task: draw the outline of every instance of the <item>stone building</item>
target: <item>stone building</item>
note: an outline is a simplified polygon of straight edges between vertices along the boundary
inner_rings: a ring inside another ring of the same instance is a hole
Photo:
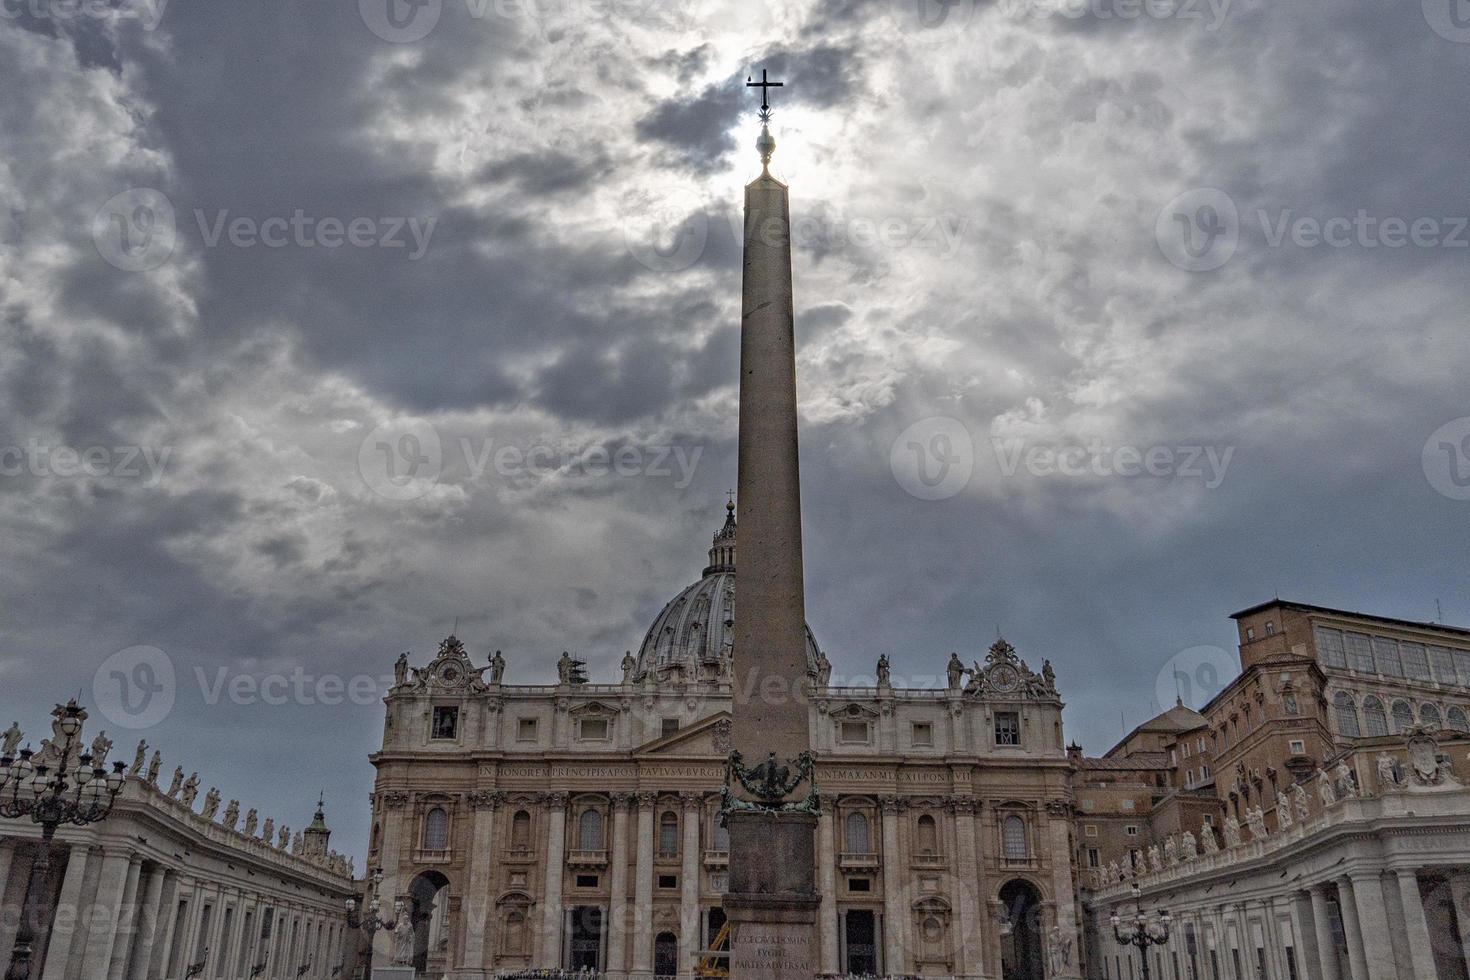
[[[237,801],[223,802],[213,787],[199,797],[199,778],[177,769],[166,791],[157,785],[162,758],[155,752],[149,761],[141,744],[113,810],[100,823],[58,829],[52,852],[53,914],[37,935],[31,976],[40,980],[175,980],[195,966],[199,977],[328,980],[339,970],[346,926],[345,901],[355,893],[348,861],[328,848],[330,835],[319,803],[312,824],[295,834],[250,810],[241,818]],[[27,817],[0,820],[0,958],[8,964],[41,827]],[[18,759],[19,727],[3,734],[7,756]],[[91,751],[111,745],[100,734]]]
[[[717,817],[730,732],[732,630],[735,613],[736,526],[733,511],[714,537],[704,574],[660,611],[636,655],[625,656],[620,683],[589,683],[578,662],[563,654],[558,685],[509,685],[499,652],[475,665],[459,640],[450,636],[423,667],[401,658],[386,705],[383,747],[371,757],[377,770],[369,862],[384,871],[384,889],[414,911],[416,967],[432,975],[476,976],[520,968],[594,969],[615,977],[688,976],[721,931],[729,840]],[[809,714],[822,804],[818,832],[820,965],[825,973],[916,973],[978,977],[1078,977],[1069,760],[1064,749],[1060,701],[1049,664],[1034,673],[1004,639],[968,669],[952,655],[943,681],[922,689],[894,683],[886,656],[879,661],[876,686],[834,684],[829,662],[808,630]]]
[[[1242,671],[1197,714],[1176,708],[1145,726],[1158,741],[1127,740],[1102,760],[1075,759],[1084,865],[1085,934],[1089,977],[1132,977],[1138,955],[1115,943],[1109,919],[1112,912],[1136,913],[1129,890],[1137,885],[1144,906],[1167,907],[1177,921],[1171,942],[1150,952],[1154,976],[1336,980],[1468,980],[1464,941],[1470,922],[1470,764],[1466,715],[1470,708],[1470,630],[1275,600],[1237,613]],[[1089,824],[1117,822],[1088,812],[1089,798],[1106,808],[1151,788],[1149,817],[1136,845],[1122,845],[1110,833],[1094,858],[1085,850]],[[1181,764],[1187,781],[1207,764],[1211,783],[1199,783],[1188,800],[1179,793]],[[1181,748],[1186,742],[1202,761],[1186,764]],[[1164,805],[1173,799],[1180,819],[1171,821]]]

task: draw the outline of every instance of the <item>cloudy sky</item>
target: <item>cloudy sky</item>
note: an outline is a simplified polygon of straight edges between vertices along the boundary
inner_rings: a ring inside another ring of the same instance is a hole
[[[925,683],[953,652],[977,660],[1000,629],[1035,666],[1050,657],[1068,702],[1067,733],[1095,753],[1151,712],[1180,664],[1203,684],[1234,645],[1229,613],[1275,595],[1417,619],[1470,623],[1470,402],[1466,396],[1470,31],[1453,0],[1330,2],[1075,0],[718,3],[711,0],[325,0],[5,0],[0,25],[0,536],[0,723],[40,729],[47,706],[79,691],[128,758],[139,736],[242,803],[300,827],[320,786],[343,848],[361,851],[381,712],[375,694],[323,705],[316,680],[382,676],[404,649],[422,661],[454,626],[478,659],[504,649],[512,682],[545,681],[562,649],[581,653],[603,680],[671,594],[697,576],[735,471],[740,186],[758,172],[749,72],[778,76],[775,173],[792,186],[809,621],[842,676],[859,676],[888,652],[898,674]]]

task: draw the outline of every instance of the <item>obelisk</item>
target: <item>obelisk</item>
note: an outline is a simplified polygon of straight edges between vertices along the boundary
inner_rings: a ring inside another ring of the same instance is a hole
[[[810,749],[799,476],[793,304],[788,189],[768,172],[775,145],[769,129],[768,81],[762,72],[762,88],[761,175],[746,186],[739,401],[738,491],[740,510],[740,547],[736,586],[732,747],[749,767],[767,762],[770,775],[795,773],[799,758]],[[752,807],[727,810],[731,852],[729,886],[723,905],[731,925],[730,976],[742,980],[809,980],[817,971],[815,860],[816,814],[797,810],[799,797],[781,795]],[[746,801],[753,794],[735,790]]]

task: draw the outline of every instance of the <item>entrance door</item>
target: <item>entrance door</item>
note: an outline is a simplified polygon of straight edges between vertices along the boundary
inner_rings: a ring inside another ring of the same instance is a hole
[[[1043,980],[1041,904],[1040,896],[1034,886],[1024,880],[1016,879],[1005,884],[1000,890],[999,897],[1004,907],[1007,920],[1006,927],[1003,931],[1001,945],[1003,980]]]
[[[878,969],[875,914],[870,910],[848,910],[844,917],[846,960],[846,973],[858,975],[877,975]]]
[[[573,970],[588,970],[600,973],[603,925],[601,907],[581,906],[572,908],[569,968]]]
[[[674,934],[665,932],[658,935],[655,940],[654,961],[654,971],[656,976],[663,977],[675,977],[678,973],[678,943],[677,938]]]

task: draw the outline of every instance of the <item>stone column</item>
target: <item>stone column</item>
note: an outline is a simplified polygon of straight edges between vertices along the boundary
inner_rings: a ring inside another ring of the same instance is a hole
[[[818,923],[820,950],[820,968],[822,973],[838,973],[838,961],[837,888],[835,866],[835,854],[836,850],[833,801],[823,803],[820,813],[818,827],[818,885],[821,895]]]
[[[103,978],[108,976],[113,947],[117,932],[118,920],[132,860],[127,852],[110,848],[104,848],[96,895],[91,907],[83,964],[83,975],[93,978]]]
[[[607,971],[614,979],[626,975],[628,897],[627,892],[627,861],[628,811],[635,801],[630,794],[621,793],[611,796],[612,832],[610,859],[610,910],[607,928],[608,940]]]
[[[961,797],[950,801],[955,822],[957,853],[957,869],[952,890],[958,901],[958,917],[956,971],[967,977],[979,977],[985,975],[980,917],[984,879],[978,856],[975,819],[976,801],[970,798]]]
[[[57,906],[53,913],[53,924],[46,948],[46,958],[41,980],[65,980],[77,924],[82,918],[81,897],[83,884],[90,856],[88,847],[83,844],[69,845],[69,855]],[[53,856],[53,868],[57,851],[68,845],[57,844]]]
[[[636,980],[645,980],[652,975],[652,912],[654,825],[654,809],[657,799],[656,793],[640,793],[637,797],[638,808],[633,940],[632,961],[632,973]]]
[[[1459,937],[1455,937],[1466,966],[1470,968],[1470,920],[1465,913],[1470,910],[1470,873],[1462,872],[1451,872],[1449,879],[1449,886],[1461,934]]]
[[[1061,978],[1081,978],[1080,964],[1083,945],[1080,933],[1077,927],[1075,899],[1077,893],[1072,874],[1070,831],[1073,825],[1070,805],[1063,798],[1047,802],[1044,817],[1049,834],[1049,859],[1052,863],[1053,892],[1056,897],[1055,924],[1064,940],[1070,942],[1072,954],[1067,963],[1055,976]],[[1042,936],[1042,945],[1045,952],[1048,937]]]
[[[568,797],[567,793],[550,793],[545,798],[549,805],[547,854],[542,902],[543,908],[539,963],[542,968],[555,969],[561,965],[563,932],[565,914],[562,905],[562,887],[565,873],[566,811]]]
[[[129,863],[114,942],[111,954],[111,961],[107,975],[108,980],[124,980],[130,953],[137,930],[138,920],[138,890],[142,861],[141,855],[134,853]]]
[[[679,949],[678,977],[686,979],[692,976],[696,953],[699,949],[700,917],[699,893],[701,857],[700,848],[701,840],[699,819],[701,799],[700,794],[681,794],[683,828]]]
[[[1350,874],[1369,977],[1373,980],[1399,980],[1399,971],[1389,941],[1389,925],[1381,878],[1376,872]]]
[[[1310,888],[1309,895],[1314,934],[1316,941],[1319,974],[1322,980],[1341,980],[1334,935],[1331,925],[1330,910],[1327,900],[1325,885],[1317,885]]]
[[[898,822],[902,801],[896,797],[886,797],[881,800],[883,853],[882,858],[884,897],[884,919],[882,931],[882,943],[884,955],[881,973],[892,975],[905,973],[909,969],[903,954],[904,900],[903,883],[906,876],[901,865]]]
[[[180,887],[180,879],[177,871],[170,868],[164,878],[152,955],[146,967],[145,978],[162,975],[167,964],[166,958],[170,950],[176,918],[177,899]]]
[[[3,902],[9,883],[10,874],[13,868],[17,841],[9,839],[0,839],[0,904]],[[13,946],[13,930],[18,923],[15,915],[0,915],[0,959],[8,960],[9,952]],[[56,862],[53,857],[53,869]]]
[[[146,980],[157,934],[165,873],[164,867],[155,865],[145,880],[142,890],[142,898],[138,907],[138,931],[130,969],[127,973],[127,980]]]
[[[473,809],[471,854],[469,879],[463,905],[464,931],[464,955],[462,976],[471,976],[482,973],[490,964],[489,952],[485,943],[491,896],[491,874],[493,847],[493,827],[496,809],[504,794],[488,792],[471,794],[470,804]]]
[[[1435,978],[1437,973],[1433,955],[1433,941],[1430,935],[1415,871],[1402,869],[1395,872],[1402,901],[1406,937],[1414,977]]]
[[[1349,958],[1351,980],[1379,980],[1369,974],[1367,957],[1355,893],[1356,887],[1352,879],[1345,875],[1337,879],[1339,909],[1341,913]],[[1387,934],[1381,932],[1375,935],[1375,943],[1387,947]]]

